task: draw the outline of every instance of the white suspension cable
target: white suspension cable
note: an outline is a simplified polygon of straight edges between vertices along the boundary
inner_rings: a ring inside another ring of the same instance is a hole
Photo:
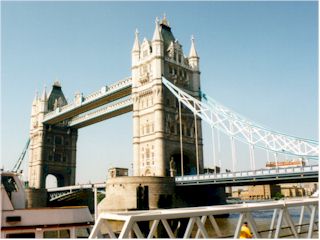
[[[270,162],[270,151],[266,149],[267,155],[267,162]]]
[[[197,117],[196,112],[194,112],[194,116],[195,128],[195,136],[196,152],[196,159],[197,175],[199,175],[200,174],[199,169],[199,157],[198,142],[198,137],[197,122]],[[194,102],[194,107],[196,110],[195,104]]]
[[[230,136],[231,143],[231,147],[232,161],[232,171],[235,172],[236,170],[236,159],[235,148],[235,144],[234,137],[232,136]]]
[[[254,149],[254,145],[250,144],[249,147],[250,153],[251,167],[252,170],[255,170],[255,162]]]
[[[179,100],[179,115],[180,131],[180,155],[181,165],[180,163],[181,169],[181,176],[184,176],[184,172],[183,159],[183,146],[182,131],[182,127],[181,112],[181,103]]]
[[[222,170],[221,155],[221,145],[220,132],[219,130],[215,130],[217,131],[217,140],[218,152],[217,157],[218,155],[218,160],[221,171]]]
[[[215,143],[214,128],[212,125],[211,127],[212,143],[212,149],[214,169],[214,175],[216,176],[217,171],[215,170],[217,170],[216,159]]]

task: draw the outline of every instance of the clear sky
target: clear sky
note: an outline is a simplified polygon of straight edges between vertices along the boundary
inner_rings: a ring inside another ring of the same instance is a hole
[[[191,34],[195,36],[196,46],[200,59],[202,90],[218,101],[250,119],[277,131],[305,138],[318,139],[318,2],[130,2],[1,2],[1,160],[4,167],[9,170],[17,160],[29,135],[31,105],[36,91],[42,92],[44,85],[49,91],[54,80],[60,79],[65,96],[71,101],[75,92],[80,91],[86,95],[123,78],[131,75],[131,50],[134,38],[134,32],[137,27],[142,41],[143,37],[152,39],[156,18],[166,13],[174,35],[183,46],[185,55],[189,54]],[[79,130],[77,157],[77,182],[101,182],[105,180],[108,168],[114,166],[131,168],[132,158],[132,113]],[[212,166],[210,135],[204,125],[205,166]],[[224,168],[230,167],[229,150],[221,153]],[[264,166],[265,159],[257,159],[258,168]],[[28,157],[27,155],[23,166],[26,170]],[[249,166],[244,158],[242,166]]]

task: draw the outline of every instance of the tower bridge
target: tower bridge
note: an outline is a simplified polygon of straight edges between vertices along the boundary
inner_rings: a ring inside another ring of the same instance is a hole
[[[161,21],[156,20],[153,36],[151,40],[144,39],[140,44],[138,31],[136,31],[131,55],[132,59],[132,75],[111,85],[103,87],[88,96],[84,96],[80,93],[76,94],[73,101],[68,103],[63,93],[60,83],[55,82],[49,95],[45,90],[41,97],[36,96],[32,104],[30,135],[29,174],[29,187],[37,189],[45,189],[45,179],[49,173],[57,177],[58,187],[75,185],[77,139],[79,129],[131,111],[133,112],[133,177],[152,177],[147,178],[150,184],[163,184],[158,193],[160,202],[161,196],[167,199],[167,185],[154,179],[158,177],[163,178],[178,175],[177,182],[188,184],[188,176],[197,175],[197,179],[203,172],[203,153],[202,122],[209,124],[212,134],[214,166],[223,165],[217,162],[215,150],[215,132],[220,131],[230,138],[232,161],[232,171],[237,173],[237,157],[235,145],[237,141],[247,143],[249,150],[250,170],[256,170],[255,161],[255,148],[263,149],[277,161],[279,155],[284,154],[297,157],[318,159],[319,150],[317,141],[310,140],[286,135],[261,126],[247,119],[216,102],[201,90],[200,73],[200,59],[196,50],[194,38],[192,36],[189,56],[185,55],[182,46],[172,33],[171,28],[165,16]],[[162,180],[167,182],[171,184],[171,180]],[[140,186],[138,182],[133,187]]]

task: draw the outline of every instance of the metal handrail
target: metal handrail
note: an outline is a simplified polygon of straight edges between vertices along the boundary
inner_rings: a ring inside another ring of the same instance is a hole
[[[124,223],[118,238],[129,238],[133,236],[132,233],[139,238],[153,238],[160,222],[164,225],[164,230],[170,238],[174,238],[178,237],[174,233],[176,229],[172,229],[167,220],[189,219],[184,234],[183,238],[202,237],[206,238],[210,237],[206,228],[206,221],[209,219],[216,234],[220,237],[222,236],[220,228],[215,220],[214,216],[218,215],[234,213],[239,213],[239,217],[234,235],[234,239],[239,237],[241,227],[244,221],[248,221],[250,227],[255,238],[261,237],[252,213],[258,211],[274,210],[273,218],[277,220],[277,225],[274,227],[275,221],[272,222],[269,229],[271,238],[275,227],[274,238],[278,238],[281,230],[281,224],[282,220],[286,221],[295,236],[299,236],[299,231],[296,230],[290,215],[288,209],[294,207],[307,207],[310,211],[308,238],[312,237],[314,231],[315,217],[319,203],[318,199],[304,198],[299,200],[295,199],[253,203],[248,203],[228,205],[208,206],[201,207],[185,208],[163,209],[144,211],[135,211],[112,213],[105,212],[100,214],[93,228],[89,238],[95,238],[100,237],[102,224],[110,238],[116,238],[117,235],[112,226],[116,222]],[[148,221],[151,227],[147,232],[142,232],[138,224],[140,222],[145,222]],[[302,216],[299,221],[299,225],[302,224],[304,215],[302,210],[301,213]],[[195,235],[191,232],[196,225],[197,232]]]

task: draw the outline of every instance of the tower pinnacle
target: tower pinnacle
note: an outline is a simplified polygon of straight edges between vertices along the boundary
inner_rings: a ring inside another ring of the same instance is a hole
[[[170,27],[169,22],[168,22],[166,17],[166,13],[163,14],[163,19],[161,20],[161,24],[164,25],[168,26],[169,27]]]
[[[137,30],[136,28],[135,34],[135,38],[132,50],[132,52],[139,51],[140,51],[139,36],[138,28]]]
[[[192,34],[191,39],[191,46],[189,54],[189,58],[194,57],[198,58],[198,55],[196,50],[195,48],[194,37]]]
[[[46,86],[45,84],[43,91],[41,99],[43,101],[47,101],[47,94],[46,90]]]
[[[155,29],[152,40],[154,41],[155,40],[163,40],[162,36],[159,29],[159,21],[158,16],[155,21]]]

